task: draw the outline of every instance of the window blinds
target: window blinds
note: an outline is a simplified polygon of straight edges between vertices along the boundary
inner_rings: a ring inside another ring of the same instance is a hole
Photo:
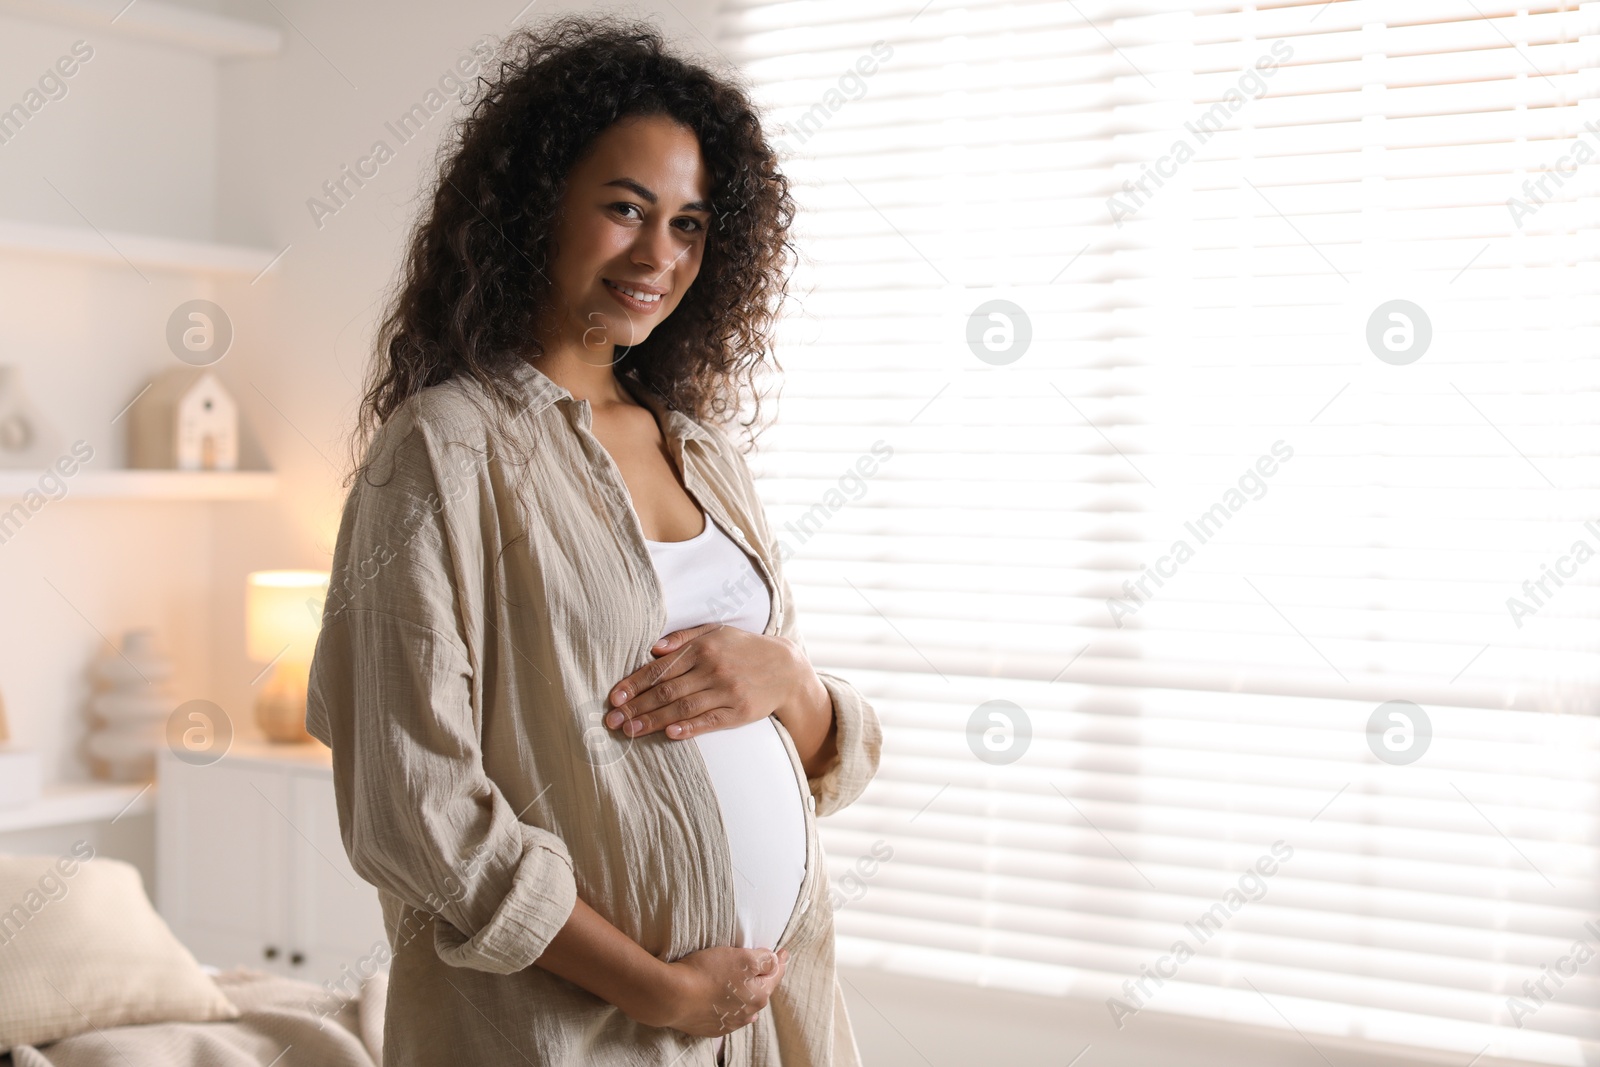
[[[718,47],[747,72],[773,123],[801,204],[795,296],[781,336],[782,415],[755,462],[814,663],[848,673],[880,710],[887,742],[878,780],[825,828],[842,962],[1089,999],[1105,1005],[1104,1042],[1157,1010],[1298,1030],[1307,1040],[1356,1038],[1565,1065],[1600,1061],[1596,683],[1600,560],[1596,449],[1598,4],[1457,0],[1260,4],[728,1]]]

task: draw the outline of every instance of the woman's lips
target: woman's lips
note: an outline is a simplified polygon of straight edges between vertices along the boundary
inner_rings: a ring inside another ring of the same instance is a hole
[[[652,302],[638,300],[620,291],[608,280],[602,279],[604,285],[609,294],[625,308],[636,313],[647,314],[657,311],[664,302],[664,296]]]

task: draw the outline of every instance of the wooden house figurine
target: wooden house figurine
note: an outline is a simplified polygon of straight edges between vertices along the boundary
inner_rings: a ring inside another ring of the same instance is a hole
[[[205,368],[176,368],[158,376],[130,412],[130,467],[188,470],[234,470],[238,467],[239,425],[237,405],[214,373]]]

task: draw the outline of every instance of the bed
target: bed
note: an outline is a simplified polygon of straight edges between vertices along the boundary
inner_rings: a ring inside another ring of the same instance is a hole
[[[37,1047],[20,1045],[0,1058],[1,1067],[278,1067],[380,1067],[387,972],[381,971],[366,981],[356,996],[339,1002],[313,983],[240,968],[220,972],[207,968],[223,993],[241,1011],[238,1019],[225,1021],[148,1023],[95,1029]]]
[[[388,972],[366,969],[337,988],[242,966],[225,970],[201,965],[154,910],[137,869],[124,861],[95,856],[85,841],[60,855],[0,855],[0,1067],[380,1067]]]

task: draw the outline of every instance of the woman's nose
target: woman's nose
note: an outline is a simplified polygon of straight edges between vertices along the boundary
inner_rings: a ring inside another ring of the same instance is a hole
[[[661,284],[661,279],[681,257],[684,250],[678,249],[667,227],[646,226],[640,229],[633,248],[633,263],[648,272],[653,283]]]

